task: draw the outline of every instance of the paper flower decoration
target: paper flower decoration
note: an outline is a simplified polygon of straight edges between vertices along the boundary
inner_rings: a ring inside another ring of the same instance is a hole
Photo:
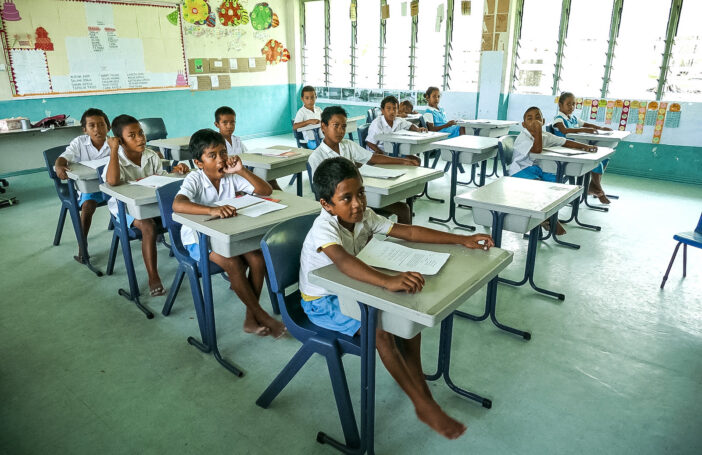
[[[173,25],[178,25],[178,17],[179,13],[178,10],[176,10],[170,13],[166,16],[168,21]]]
[[[276,64],[280,62],[285,62],[289,61],[290,57],[289,51],[285,48],[283,44],[276,40],[270,39],[264,46],[261,50],[262,55],[266,58],[267,63],[272,64]]]
[[[249,17],[248,13],[239,2],[238,0],[227,0],[222,2],[218,10],[219,21],[224,26],[236,26],[248,23],[249,21]]]
[[[271,28],[273,23],[273,18],[274,14],[270,6],[267,3],[263,2],[255,5],[250,14],[251,23],[252,27],[256,30],[265,30]]]
[[[190,23],[198,25],[204,25],[210,13],[210,5],[204,0],[185,0],[183,7],[183,16],[184,20]]]

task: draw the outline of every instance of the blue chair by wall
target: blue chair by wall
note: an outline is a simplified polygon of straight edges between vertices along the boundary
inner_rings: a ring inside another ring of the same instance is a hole
[[[316,353],[325,357],[346,442],[349,447],[359,447],[360,439],[342,361],[343,354],[360,355],[360,338],[348,336],[319,327],[309,321],[300,304],[301,295],[298,289],[287,296],[285,290],[298,282],[300,253],[305,236],[317,215],[311,215],[286,221],[269,230],[261,241],[261,245],[266,265],[271,301],[277,300],[282,318],[290,334],[304,344],[257,400],[255,404],[266,409],[298,372],[312,355]],[[321,432],[318,436],[318,441],[333,443]]]
[[[141,118],[139,122],[143,130],[147,140],[148,141],[167,138],[167,132],[166,128],[165,123],[162,118]]]
[[[302,132],[297,131],[293,129],[293,132],[296,142],[298,148],[308,148],[307,143],[303,136]],[[315,136],[315,141],[319,144],[321,143],[321,139],[319,133],[317,129],[314,129],[313,132]],[[292,185],[297,180],[297,174],[294,174],[289,181],[288,186]],[[307,170],[311,187],[312,185],[312,176],[310,172],[310,168],[308,165]],[[290,122],[294,124],[294,119]]]
[[[555,129],[552,124],[546,124],[545,127],[546,132],[550,133],[551,134],[555,134]]]
[[[686,275],[687,247],[688,245],[693,247],[702,249],[702,214],[694,231],[681,232],[672,237],[678,242],[675,248],[665,274],[661,283],[660,288],[663,289],[666,282],[680,246],[683,245],[683,279]]]

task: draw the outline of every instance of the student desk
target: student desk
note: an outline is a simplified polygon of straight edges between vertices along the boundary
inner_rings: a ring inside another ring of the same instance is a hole
[[[498,141],[496,138],[463,135],[433,143],[434,148],[440,149],[442,156],[450,152],[451,171],[449,206],[449,215],[447,219],[441,219],[434,217],[429,218],[429,222],[442,223],[446,223],[452,220],[456,225],[472,231],[476,229],[474,226],[462,224],[457,221],[455,217],[455,212],[456,208],[454,199],[456,195],[457,176],[459,163],[471,164],[481,162],[481,175],[479,185],[484,185],[486,172],[487,160],[492,157],[497,153],[497,147]]]
[[[614,148],[625,138],[630,135],[630,131],[620,131],[616,130],[610,132],[611,134],[576,133],[568,133],[566,137],[575,141],[581,142],[585,142],[591,145],[601,146]]]
[[[188,150],[189,146],[190,136],[185,136],[183,137],[167,138],[154,140],[147,142],[147,145],[157,147],[160,151],[164,158],[171,160],[176,160],[180,161],[192,158]]]
[[[118,214],[117,221],[122,226],[126,226],[126,214],[128,213],[138,220],[160,217],[160,211],[158,206],[155,188],[133,184],[123,184],[114,186],[104,183],[99,185],[100,191],[116,199],[118,203]],[[140,293],[134,267],[128,233],[128,229],[120,229],[119,233],[129,286],[129,292],[119,288],[118,293],[135,304],[150,320],[154,315],[140,303],[139,297]],[[174,174],[167,174],[172,177],[184,178],[186,175]]]
[[[253,173],[267,181],[275,179],[293,174],[297,174],[297,195],[301,197],[303,192],[302,183],[302,173],[306,171],[307,161],[313,150],[277,145],[268,148],[282,150],[292,150],[297,153],[295,156],[286,157],[272,156],[267,156],[259,154],[247,153],[238,154],[245,166],[253,168]]]
[[[496,247],[500,247],[503,230],[524,234],[529,232],[529,241],[524,276],[519,282],[500,278],[499,281],[516,286],[521,286],[528,281],[533,289],[541,293],[565,300],[565,295],[538,287],[534,282],[535,263],[541,223],[557,214],[560,209],[581,195],[583,187],[510,177],[503,177],[486,185],[455,197],[456,203],[472,207],[474,220],[478,224],[492,227],[491,233]],[[461,312],[456,313],[473,320],[481,321],[490,316],[493,323],[502,329],[522,336],[526,339],[530,339],[530,334],[501,324],[496,320],[495,305],[491,308],[486,307],[483,316],[475,316]]]
[[[367,202],[369,207],[378,209],[399,201],[405,200],[421,193],[427,182],[439,178],[443,176],[443,171],[416,166],[404,165],[372,165],[374,167],[397,170],[403,170],[405,174],[396,178],[387,179],[363,177]]]
[[[15,130],[6,132],[0,132],[0,177],[9,176],[22,171],[36,171],[45,170],[46,166],[42,153],[46,149],[70,143],[75,138],[83,133],[80,125],[44,129]]]
[[[569,176],[576,177],[578,184],[582,184],[586,189],[589,182],[589,172],[597,166],[600,162],[614,154],[615,150],[607,147],[598,147],[598,151],[593,153],[587,152],[576,155],[565,155],[544,150],[541,154],[530,153],[530,158],[546,172],[555,173],[557,182],[562,182],[565,176]],[[578,225],[590,229],[597,231],[601,230],[600,226],[591,225],[580,222],[578,216],[579,210],[579,206],[583,198],[587,198],[587,193],[585,190],[581,198],[575,200],[570,218],[563,222],[568,222],[574,219]],[[555,229],[552,229],[547,237],[554,234],[554,240],[558,243],[576,248],[577,245],[559,240],[555,234]]]
[[[472,134],[476,136],[499,137],[509,134],[510,127],[520,123],[516,121],[483,119],[469,120],[462,119],[457,121],[457,124],[464,127],[472,129]],[[488,176],[497,176],[498,162],[498,157],[496,154],[493,161],[493,170]]]
[[[234,257],[260,248],[260,242],[263,236],[270,228],[283,221],[320,212],[321,206],[316,201],[299,197],[282,191],[274,191],[272,197],[281,199],[280,203],[286,205],[285,209],[272,212],[254,218],[241,215],[230,218],[205,221],[210,216],[173,213],[173,220],[198,232],[200,254],[200,258],[208,258],[210,249],[225,257]],[[205,321],[198,321],[201,327],[205,327],[207,338],[201,343],[189,341],[204,352],[212,352],[218,362],[228,370],[238,376],[244,375],[241,371],[222,357],[217,346],[212,287],[209,260],[202,260],[198,263],[201,268],[203,300],[205,306],[203,310]]]
[[[352,117],[347,118],[347,123],[346,132],[348,135],[349,139],[353,141],[353,133],[356,132],[359,125],[364,123],[366,119],[365,115],[358,116]]]
[[[426,379],[435,380],[443,376],[448,386],[458,394],[479,402],[488,409],[492,404],[490,400],[460,388],[452,382],[449,371],[453,316],[454,311],[479,289],[488,284],[487,300],[493,305],[497,291],[497,275],[512,261],[513,253],[495,247],[487,251],[469,249],[454,245],[440,245],[403,242],[408,246],[427,250],[450,253],[451,257],[437,275],[425,277],[426,281],[423,290],[416,294],[391,292],[377,286],[355,280],[342,273],[334,264],[312,271],[309,276],[310,282],[338,295],[342,313],[361,321],[361,447],[353,453],[374,453],[376,330],[378,325],[388,332],[404,337],[414,336],[423,329],[441,324],[438,365],[437,372]],[[349,451],[344,445],[320,432],[316,440],[330,444],[341,451]]]
[[[429,132],[425,133],[418,133],[411,135],[407,135],[395,133],[389,133],[377,134],[376,140],[394,144],[393,150],[392,156],[405,155],[416,155],[436,149],[434,143],[448,137],[448,133],[434,132]]]

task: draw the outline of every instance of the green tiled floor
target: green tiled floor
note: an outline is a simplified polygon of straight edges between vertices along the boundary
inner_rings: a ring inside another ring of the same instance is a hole
[[[663,292],[658,287],[673,248],[672,233],[694,228],[702,208],[702,187],[609,175],[603,180],[609,192],[622,196],[607,214],[584,209],[581,219],[604,227],[600,233],[569,226],[566,239],[583,245],[579,252],[544,243],[539,248],[536,277],[540,285],[567,294],[564,303],[537,294],[528,288],[498,287],[498,315],[504,322],[533,332],[529,343],[498,330],[489,322],[455,321],[452,375],[459,384],[493,399],[493,409],[486,410],[453,394],[441,382],[430,384],[434,395],[450,414],[468,424],[468,431],[459,441],[446,441],[417,421],[408,400],[378,364],[376,447],[378,453],[399,454],[540,454],[585,453],[702,454],[702,250],[689,250],[687,279],[682,280],[681,256]],[[157,316],[150,321],[116,292],[127,283],[120,254],[114,276],[98,278],[71,259],[77,247],[68,220],[61,246],[51,246],[58,210],[57,198],[46,174],[33,174],[9,179],[19,205],[0,209],[2,292],[0,311],[0,454],[190,453],[281,454],[336,453],[314,441],[317,431],[341,435],[326,367],[321,359],[314,357],[268,410],[259,409],[253,402],[300,346],[293,338],[276,341],[242,333],[243,307],[219,278],[214,281],[219,340],[222,353],[247,373],[238,379],[185,341],[197,332],[187,279],[170,317],[159,315],[165,298],[142,298]],[[104,270],[111,234],[106,231],[107,209],[97,211],[89,241],[94,264]],[[523,269],[527,244],[519,235],[505,232],[503,247],[515,251],[515,259],[504,275],[515,279]],[[427,373],[435,367],[438,329],[426,329],[423,344]],[[429,215],[445,215],[447,207],[421,199],[416,205],[417,223],[427,225]],[[347,357],[345,363],[354,401],[359,402],[359,358]],[[159,247],[159,271],[169,287],[177,264]],[[146,289],[144,268],[137,246],[132,247],[143,294]],[[431,194],[448,196],[448,177],[431,185]],[[466,311],[480,311],[484,290],[463,305]],[[459,221],[472,223],[471,212],[459,209]],[[268,144],[265,140],[254,140],[252,146]],[[263,307],[271,308],[266,294]]]

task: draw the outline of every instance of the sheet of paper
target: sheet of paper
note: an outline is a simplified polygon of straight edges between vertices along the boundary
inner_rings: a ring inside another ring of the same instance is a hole
[[[555,146],[553,147],[549,147],[542,149],[545,151],[551,152],[563,155],[571,156],[575,155],[579,155],[588,153],[583,151],[559,146]]]
[[[79,163],[83,165],[84,165],[97,170],[97,168],[103,165],[107,165],[109,162],[110,158],[108,155],[107,157],[101,158],[102,159],[83,161]]]
[[[233,207],[238,210],[259,203],[264,202],[264,199],[259,198],[252,195],[247,194],[238,197],[226,199],[221,201],[216,202],[215,205],[221,206],[228,205]]]
[[[211,88],[218,88],[219,86],[219,80],[218,75],[210,75],[211,84]]]
[[[255,149],[247,151],[247,153],[256,154],[260,154],[264,156],[279,156],[283,157],[288,156],[293,156],[298,153],[290,149],[267,149],[261,148],[259,149]]]
[[[174,177],[163,176],[159,175],[153,175],[148,177],[135,181],[129,183],[150,187],[158,188],[182,179]]]
[[[254,58],[249,58],[249,62],[248,64],[249,68],[256,68],[256,59]]]
[[[405,174],[406,172],[402,170],[394,169],[389,169],[372,166],[368,165],[365,165],[358,169],[360,173],[363,177],[368,177],[385,179],[389,179],[398,177]]]
[[[286,208],[288,206],[278,203],[272,201],[264,200],[263,202],[249,206],[237,211],[238,214],[244,215],[250,217],[257,217],[268,213]]]
[[[229,61],[230,66],[230,70],[237,70],[238,68],[238,60],[235,58],[230,58]]]
[[[441,253],[411,248],[393,242],[385,241],[381,241],[373,238],[356,257],[371,266],[402,272],[412,271],[427,275],[436,275],[450,257],[450,253]]]

